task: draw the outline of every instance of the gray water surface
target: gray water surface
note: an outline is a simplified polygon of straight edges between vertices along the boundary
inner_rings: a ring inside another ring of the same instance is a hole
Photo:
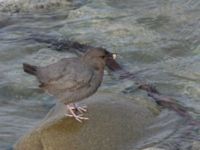
[[[139,74],[140,79],[155,85],[160,92],[171,97],[178,103],[187,108],[187,109],[194,119],[200,120],[200,12],[200,0],[92,0],[78,0],[66,2],[65,0],[58,1],[54,0],[35,1],[27,0],[16,1],[12,0],[6,1],[0,0],[0,104],[0,149],[7,149],[13,145],[17,140],[22,135],[41,120],[55,103],[53,98],[45,94],[37,87],[37,83],[35,79],[23,73],[22,67],[22,63],[29,61],[34,64],[45,65],[54,62],[63,57],[70,57],[75,55],[71,53],[57,52],[46,44],[36,42],[29,40],[32,34],[46,34],[65,37],[69,39],[90,45],[104,47],[110,51],[119,53],[118,61],[131,72],[135,72],[141,70],[146,70]],[[136,145],[129,145],[134,149],[138,148],[157,147],[172,150],[200,149],[200,129],[198,125],[189,125],[174,112],[170,110],[163,109],[149,128],[159,129],[164,131],[157,132],[151,137],[145,137],[144,140]],[[109,91],[113,93],[118,93],[125,91],[126,94],[150,100],[145,93],[136,90],[126,91],[127,88],[134,86],[133,82],[129,81],[122,83],[114,79],[106,72],[103,85],[100,90]]]

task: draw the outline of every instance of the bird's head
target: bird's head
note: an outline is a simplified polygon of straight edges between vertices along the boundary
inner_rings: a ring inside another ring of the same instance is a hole
[[[108,51],[102,48],[91,48],[93,49],[89,49],[83,56],[84,61],[88,64],[95,68],[96,70],[103,69],[104,69],[105,65],[106,65],[106,61],[109,59],[114,59],[116,58],[116,54],[108,52]]]

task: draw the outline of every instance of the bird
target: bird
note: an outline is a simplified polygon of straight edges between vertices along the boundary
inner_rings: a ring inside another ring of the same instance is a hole
[[[64,103],[67,110],[66,116],[72,117],[76,120],[80,122],[84,120],[88,120],[90,118],[83,117],[83,113],[87,111],[87,106],[78,106],[76,103],[94,94],[100,86],[102,82],[104,74],[104,69],[106,65],[106,61],[110,59],[115,59],[116,55],[107,51],[103,48],[91,48],[85,52],[81,57],[63,58],[55,63],[45,66],[37,66],[26,63],[23,63],[23,70],[27,73],[36,77],[39,82],[39,87],[48,93],[56,97],[60,102]]]

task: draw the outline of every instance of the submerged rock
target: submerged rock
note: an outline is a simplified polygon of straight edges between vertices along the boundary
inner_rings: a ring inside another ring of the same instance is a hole
[[[72,149],[85,150],[91,149],[100,150],[108,150],[129,149],[137,142],[143,138],[144,136],[148,134],[145,128],[152,120],[155,114],[143,104],[131,98],[126,97],[121,95],[113,95],[103,93],[105,94],[96,94],[82,102],[88,106],[88,112],[84,115],[90,118],[90,120],[80,123],[71,118],[65,116],[66,110],[64,105],[58,102],[55,107],[51,110],[39,125],[26,134],[15,144],[14,149],[17,150],[52,150],[56,149],[63,150],[74,150]]]
[[[29,11],[47,10],[51,9],[66,8],[70,9],[74,7],[78,7],[84,4],[85,2],[85,0],[81,1],[77,0],[72,1],[70,0],[0,0],[0,11],[9,12],[14,12]]]

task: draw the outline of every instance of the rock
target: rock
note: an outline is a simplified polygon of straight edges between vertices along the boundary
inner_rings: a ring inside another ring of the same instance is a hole
[[[71,6],[73,4],[70,1],[66,0],[38,0],[34,1],[30,0],[0,0],[0,11],[10,12],[14,12],[27,11],[33,11],[37,10],[37,11],[45,9],[52,9],[54,8]]]
[[[141,139],[146,134],[145,128],[152,120],[155,114],[142,104],[142,103],[130,98],[121,95],[117,95],[105,94],[105,91],[104,94],[97,94],[87,99],[82,102],[88,106],[88,112],[84,115],[90,118],[90,120],[80,123],[71,118],[64,116],[65,111],[65,107],[62,103],[57,103],[56,105],[39,124],[29,132],[24,135],[14,146],[14,150],[56,150],[54,149],[63,150],[95,150],[112,150],[125,149],[130,145],[134,145],[134,143]]]
[[[192,150],[200,150],[200,141],[193,141],[192,148]]]
[[[145,150],[165,150],[165,149],[153,147],[148,148],[142,149]]]

